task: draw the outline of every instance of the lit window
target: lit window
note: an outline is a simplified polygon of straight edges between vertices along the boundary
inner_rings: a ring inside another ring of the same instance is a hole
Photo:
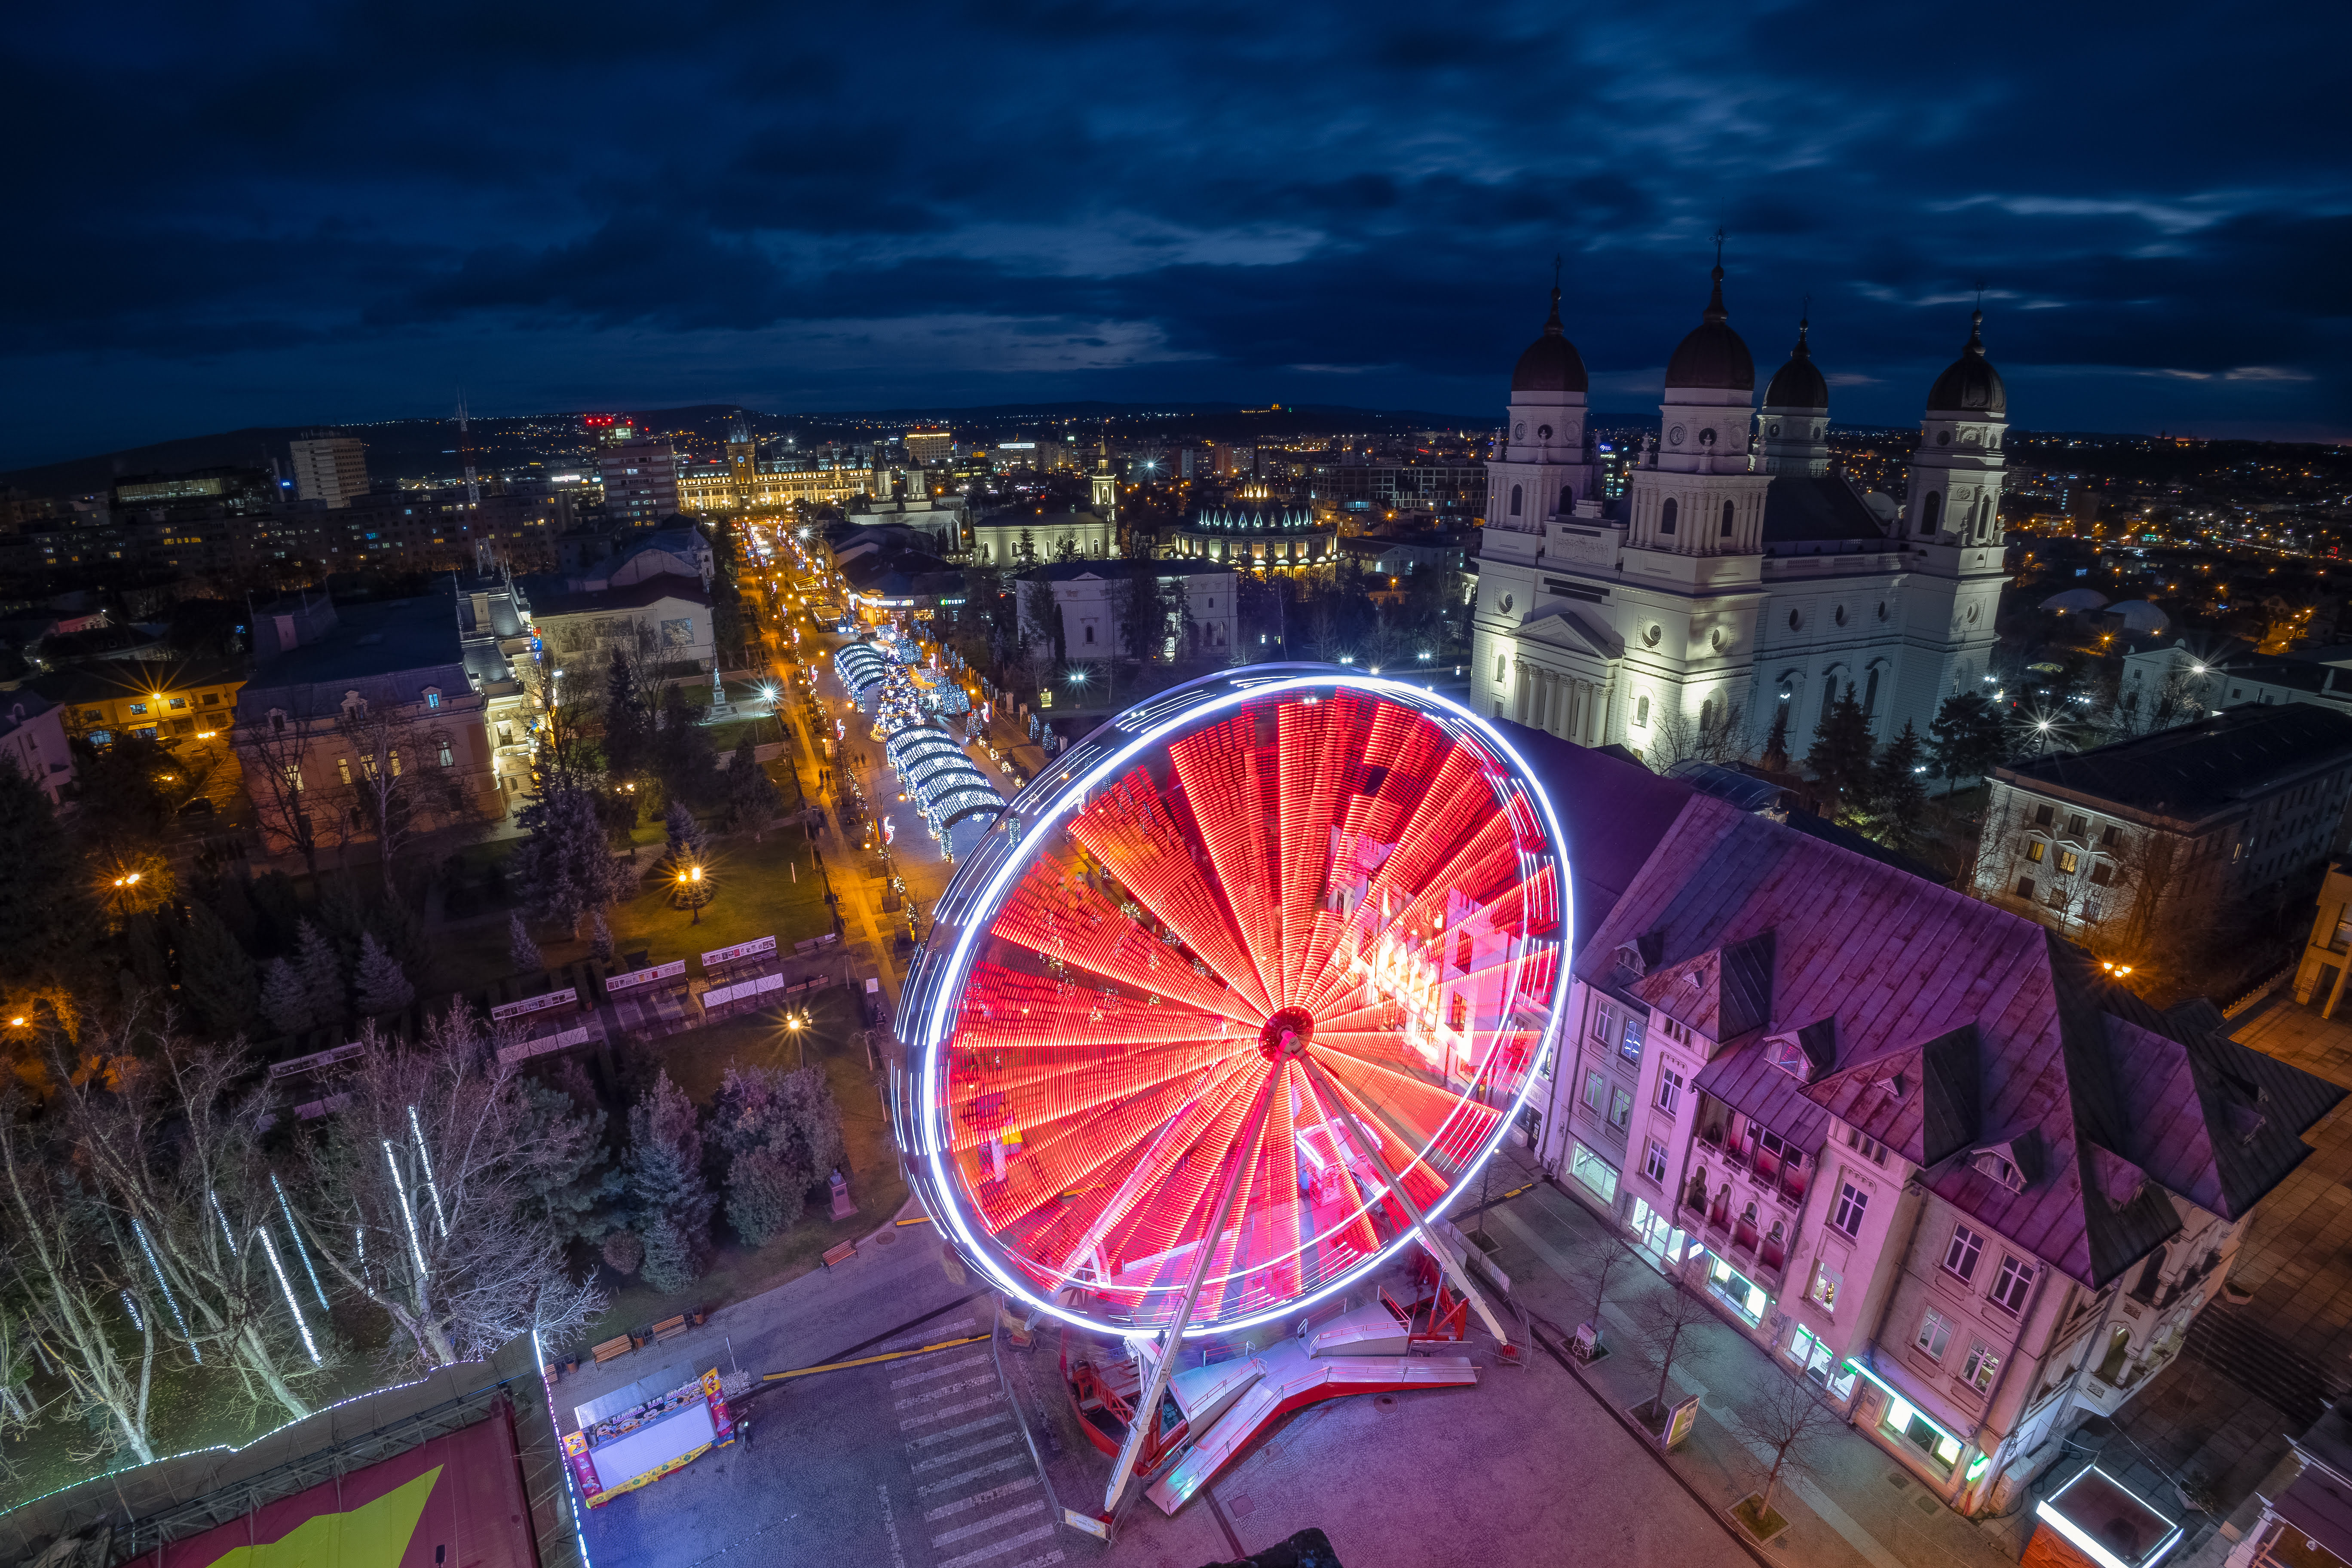
[[[2027,846],[2024,858],[2030,863],[2040,863],[2043,860],[2047,847],[2042,840],[2031,840]]]
[[[1668,1156],[1666,1146],[1657,1139],[1647,1140],[1647,1150],[1643,1171],[1651,1180],[1663,1184],[1667,1173]]]
[[[133,715],[145,715],[148,711],[148,705],[144,703],[129,703],[128,707],[129,712]]]
[[[1942,1267],[1964,1281],[1971,1279],[1982,1248],[1982,1237],[1964,1225],[1956,1226]]]
[[[1587,1108],[1596,1113],[1601,1112],[1606,1101],[1607,1081],[1603,1074],[1596,1071],[1588,1076],[1582,1098]]]
[[[1625,1019],[1622,1035],[1618,1047],[1621,1057],[1629,1062],[1639,1063],[1645,1030],[1645,1019],[1629,1012]]]
[[[1612,1089],[1611,1108],[1607,1118],[1611,1125],[1622,1132],[1627,1126],[1633,1106],[1633,1098],[1630,1093],[1622,1088]]]
[[[1811,1299],[1824,1309],[1833,1312],[1842,1281],[1842,1273],[1824,1263],[1816,1266],[1808,1293]]]
[[[439,744],[438,752],[439,765],[445,768],[451,766],[454,760],[452,749],[449,743],[445,741]]]
[[[352,782],[352,775],[349,758],[338,757],[337,765],[341,783],[347,785]]]
[[[2000,1356],[1981,1341],[1972,1341],[1960,1375],[1981,1394],[1990,1390],[2000,1365]]]
[[[1952,1327],[1948,1320],[1936,1309],[1928,1309],[1925,1313],[1915,1339],[1916,1345],[1925,1352],[1930,1360],[1940,1361],[1948,1344]]]
[[[2076,871],[2079,866],[2079,856],[2075,851],[2069,849],[2061,849],[2058,858],[2058,868],[2061,874],[2071,875]]]
[[[1869,1195],[1849,1182],[1843,1185],[1832,1221],[1832,1226],[1850,1238],[1858,1238]]]

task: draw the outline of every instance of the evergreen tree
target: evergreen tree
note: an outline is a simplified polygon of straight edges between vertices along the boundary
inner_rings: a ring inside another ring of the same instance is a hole
[[[170,976],[161,911],[142,910],[124,917],[123,932],[127,970],[143,989],[159,994],[169,991]]]
[[[2001,707],[1980,692],[1962,692],[1944,700],[1930,725],[1930,738],[1935,771],[1946,780],[1948,795],[1958,777],[1982,775],[2008,754],[2008,729]]]
[[[310,1003],[313,1027],[323,1027],[341,1021],[345,1014],[346,997],[342,965],[334,948],[319,928],[306,920],[299,922],[293,965]]]
[[[1774,719],[1767,738],[1759,762],[1762,767],[1771,772],[1786,772],[1790,761],[1788,750],[1790,704],[1785,701],[1776,704]]]
[[[648,1282],[666,1291],[681,1288],[698,1273],[714,1201],[704,1177],[702,1144],[696,1107],[663,1070],[629,1112],[630,1145],[627,1159],[629,1197],[646,1251],[645,1269]]]
[[[210,903],[218,919],[238,943],[248,949],[256,945],[263,936],[261,917],[252,900],[249,879],[241,874],[222,877]]]
[[[569,1062],[556,1085],[526,1081],[528,1130],[524,1142],[542,1156],[532,1165],[530,1208],[553,1234],[567,1242],[599,1240],[614,1227],[614,1207],[624,1191],[625,1178],[613,1161],[605,1142],[606,1117],[577,1061]]]
[[[1872,791],[1874,806],[1881,820],[1881,840],[1901,849],[1915,843],[1926,810],[1927,795],[1923,779],[1924,747],[1909,720],[1876,763]]]
[[[339,876],[321,879],[314,923],[331,945],[341,965],[347,969],[355,966],[360,956],[362,937],[368,928],[356,891],[348,878]]]
[[[643,1240],[633,1231],[619,1228],[604,1236],[600,1247],[604,1261],[625,1276],[637,1271],[644,1259],[645,1250]]]
[[[51,982],[70,976],[87,957],[98,926],[98,912],[90,898],[81,861],[43,789],[14,766],[0,766],[0,973],[9,981]]]
[[[607,773],[616,777],[634,777],[644,771],[647,756],[649,734],[648,716],[639,700],[636,678],[626,651],[615,645],[611,651],[606,675],[606,691],[603,715],[603,752]]]
[[[1866,718],[1849,684],[1817,727],[1814,739],[1804,763],[1819,784],[1832,816],[1864,808],[1868,800],[1874,747]]]
[[[421,912],[405,899],[389,894],[373,910],[367,928],[373,932],[383,948],[411,975],[424,975],[430,962],[430,946]]]
[[[594,792],[576,775],[558,774],[547,779],[539,796],[520,812],[520,823],[529,833],[511,858],[513,882],[535,917],[575,929],[584,914],[628,896],[634,878],[612,853]]]
[[[700,802],[710,793],[716,758],[709,729],[700,723],[697,710],[688,703],[684,688],[673,685],[665,690],[656,744],[656,767],[667,799],[674,801]]]
[[[284,871],[272,871],[254,879],[248,889],[264,928],[256,940],[261,951],[290,953],[295,948],[300,917],[299,904],[291,877]]]
[[[614,954],[614,944],[609,926],[603,912],[598,910],[591,912],[591,954],[599,962],[608,963],[612,962]]]
[[[640,1233],[643,1248],[641,1273],[646,1283],[665,1294],[674,1294],[691,1285],[700,1273],[699,1249],[680,1222],[666,1213],[657,1213],[643,1223]]]
[[[403,1011],[415,1001],[415,990],[399,963],[377,940],[372,931],[362,934],[361,953],[356,973],[359,1011],[363,1015],[378,1016]]]
[[[707,864],[709,859],[708,841],[702,827],[690,810],[683,803],[673,802],[666,814],[665,825],[667,845],[663,863],[666,870],[690,864]]]
[[[731,756],[725,781],[724,808],[729,827],[733,831],[751,831],[756,842],[782,810],[782,800],[776,787],[757,759],[754,742],[748,728]]]
[[[522,912],[517,910],[510,914],[509,930],[509,962],[518,974],[538,973],[546,968],[544,958],[530,935]]]
[[[730,1163],[726,1179],[725,1214],[729,1224],[746,1247],[757,1248],[797,1222],[804,1209],[809,1185],[783,1157],[766,1148],[756,1148],[736,1156]]]
[[[192,900],[181,945],[182,994],[205,1030],[224,1039],[250,1028],[260,999],[256,967],[228,925],[206,903]]]
[[[298,972],[285,958],[276,958],[269,961],[260,995],[260,1007],[269,1025],[282,1035],[294,1037],[313,1027],[313,1006]]]
[[[809,1192],[845,1162],[845,1152],[839,1111],[821,1068],[782,1069],[730,1067],[714,1101],[711,1121],[712,1139],[729,1158],[726,1180],[728,1221],[748,1246],[758,1247],[798,1220]]]

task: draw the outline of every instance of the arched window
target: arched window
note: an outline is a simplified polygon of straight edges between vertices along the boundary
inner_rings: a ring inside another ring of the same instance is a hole
[[[1701,731],[1705,731],[1712,728],[1715,716],[1715,705],[1714,699],[1710,698],[1703,701],[1700,712],[1699,721]]]
[[[1734,502],[1727,500],[1723,505],[1720,531],[1722,538],[1732,538],[1735,529],[1736,507]]]
[[[1824,681],[1819,722],[1826,724],[1835,703],[1837,693],[1837,679],[1834,670]]]
[[[1634,724],[1638,728],[1644,728],[1648,727],[1651,704],[1651,699],[1645,695],[1639,698],[1636,704]]]
[[[1495,679],[1496,683],[1501,684],[1506,679],[1506,657],[1498,654],[1496,660],[1496,669]]]
[[[1509,502],[1509,515],[1516,517],[1522,515],[1523,490],[1521,486],[1516,484],[1511,488]]]
[[[1942,507],[1942,498],[1940,492],[1930,491],[1923,503],[1919,531],[1923,536],[1932,537],[1938,531]]]
[[[1658,531],[1663,535],[1670,536],[1675,534],[1678,510],[1678,502],[1670,497],[1664,502]]]
[[[1975,510],[1975,536],[1981,542],[1987,538],[1989,531],[1990,512],[1989,498],[1979,497]]]
[[[1881,669],[1878,666],[1872,666],[1868,671],[1863,706],[1865,717],[1875,718],[1875,701],[1879,689]]]
[[[1564,485],[1560,489],[1558,510],[1559,516],[1566,517],[1572,515],[1574,504],[1573,486]]]

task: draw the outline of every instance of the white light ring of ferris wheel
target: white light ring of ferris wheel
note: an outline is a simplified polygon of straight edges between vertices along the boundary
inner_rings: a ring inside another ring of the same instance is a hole
[[[1021,824],[1023,839],[1036,845],[1102,784],[1145,751],[1230,709],[1291,691],[1346,689],[1382,698],[1465,728],[1506,761],[1515,781],[1538,808],[1557,876],[1559,942],[1547,1027],[1529,1051],[1530,1068],[1486,1139],[1424,1215],[1437,1222],[1490,1160],[1522,1113],[1539,1076],[1531,1067],[1542,1061],[1564,1024],[1570,978],[1573,893],[1566,837],[1553,805],[1526,761],[1492,724],[1462,705],[1409,683],[1335,668],[1324,672],[1250,682],[1206,701],[1183,706],[1136,733],[1084,773],[1059,783],[1036,818]],[[958,1251],[1007,1293],[1047,1315],[1083,1331],[1108,1331],[1110,1325],[1052,1300],[1003,1260],[997,1245],[975,1237],[961,1203],[940,1120],[946,1110],[942,1063],[950,1024],[979,941],[988,934],[1012,888],[1031,865],[1032,856],[1016,853],[1004,858],[959,925],[945,971],[930,990],[931,1004],[910,1045],[919,1054],[917,1158],[928,1166],[941,1220],[961,1244]],[[1311,1290],[1239,1318],[1183,1326],[1186,1336],[1236,1331],[1286,1318],[1361,1280],[1418,1239],[1418,1226],[1405,1226],[1383,1245]],[[1402,1184],[1452,1121],[1452,1112],[1410,1162],[1392,1173]],[[1513,959],[1515,967],[1528,961],[1524,948]],[[1367,1205],[1386,1194],[1382,1182]]]

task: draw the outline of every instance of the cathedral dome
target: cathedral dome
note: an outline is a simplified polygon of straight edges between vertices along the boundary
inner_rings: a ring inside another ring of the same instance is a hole
[[[1929,412],[1946,411],[2005,416],[2006,406],[2005,386],[2000,374],[1986,358],[1981,335],[1981,310],[1972,313],[1970,337],[1961,355],[1937,377],[1927,396],[1927,407]]]
[[[1575,346],[1565,336],[1559,312],[1560,291],[1556,286],[1552,292],[1550,313],[1541,334],[1521,355],[1512,374],[1512,392],[1550,392],[1586,393],[1589,385],[1587,371]]]
[[[1755,375],[1752,355],[1738,333],[1728,327],[1721,289],[1723,270],[1718,262],[1712,271],[1713,290],[1701,324],[1684,338],[1669,361],[1664,384],[1668,388],[1754,391]]]
[[[1825,379],[1811,360],[1807,338],[1809,323],[1801,318],[1799,337],[1787,363],[1776,373],[1767,388],[1763,401],[1765,407],[1826,409],[1829,402]]]

